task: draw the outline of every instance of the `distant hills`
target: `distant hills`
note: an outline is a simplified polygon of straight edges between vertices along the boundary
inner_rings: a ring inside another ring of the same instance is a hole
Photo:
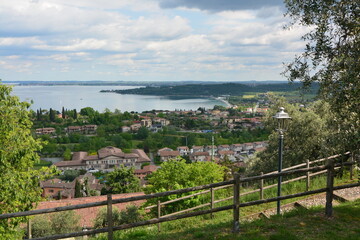
[[[6,84],[27,85],[45,85],[49,86],[64,85],[77,85],[96,86],[100,85],[109,86],[150,86],[154,87],[161,86],[176,86],[180,85],[203,84],[217,84],[232,83],[250,85],[276,84],[283,83],[287,84],[287,81],[277,81],[273,80],[263,81],[257,81],[253,80],[245,81],[225,81],[227,82],[221,81],[190,81],[192,80],[184,81],[103,81],[99,80],[85,81],[78,81],[74,80],[64,81],[32,81],[2,81]]]
[[[206,97],[211,96],[220,96],[227,95],[238,96],[247,93],[277,92],[299,91],[303,85],[300,83],[294,83],[290,84],[285,82],[286,83],[264,83],[256,82],[256,84],[252,83],[245,84],[236,83],[198,84],[191,84],[172,86],[149,86],[140,88],[123,90],[103,90],[100,92],[115,92],[121,94],[155,95],[160,96],[202,96]],[[318,85],[313,85],[309,90],[310,92],[315,94],[319,89]]]

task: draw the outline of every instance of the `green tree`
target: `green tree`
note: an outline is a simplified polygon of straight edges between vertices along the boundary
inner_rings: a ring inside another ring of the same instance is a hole
[[[73,117],[76,121],[77,117],[77,112],[75,108],[73,111]]]
[[[62,118],[65,119],[66,115],[64,107],[62,107]]]
[[[182,159],[180,158],[164,162],[158,170],[148,177],[148,185],[144,190],[147,194],[167,191],[207,184],[223,181],[224,169],[223,167],[212,162],[199,162],[188,164]],[[168,205],[165,211],[170,212],[177,210],[185,209],[197,205],[202,201],[204,197],[199,195],[189,199],[184,200]],[[161,198],[161,202],[192,194],[192,193],[173,195]],[[156,204],[157,199],[151,199],[147,201],[148,205]]]
[[[287,15],[293,19],[293,23],[305,26],[310,27],[311,31],[302,37],[307,43],[304,52],[288,65],[284,74],[292,81],[301,80],[306,87],[315,82],[320,83],[320,94],[323,99],[330,103],[331,108],[335,113],[333,124],[335,130],[333,139],[336,139],[338,144],[342,146],[344,150],[358,150],[360,145],[360,133],[359,129],[360,123],[360,66],[359,62],[360,56],[360,9],[358,0],[286,0],[285,3],[288,10]]]
[[[51,122],[55,122],[55,114],[56,112],[51,108],[50,107],[49,114],[49,118]]]
[[[331,130],[330,126],[332,117],[328,104],[322,101],[318,101],[306,107],[306,109],[302,110],[298,106],[287,103],[282,99],[276,99],[266,117],[265,124],[269,130],[272,130],[272,134],[269,137],[269,144],[266,150],[258,154],[259,159],[252,162],[252,172],[256,173],[273,171],[277,169],[278,161],[278,144],[279,133],[275,130],[277,127],[277,121],[273,117],[278,110],[280,106],[285,107],[285,111],[289,113],[292,118],[286,131],[284,140],[283,165],[284,168],[297,164],[306,162],[307,159],[311,161],[322,157],[326,157],[338,151],[329,145],[329,141],[331,136]]]
[[[77,180],[76,179],[75,186],[75,198],[83,197],[83,195],[81,193],[81,183]]]
[[[18,97],[10,95],[11,91],[11,87],[0,84],[0,174],[0,213],[8,213],[22,211],[26,211],[32,209],[37,202],[41,200],[41,194],[42,190],[39,186],[39,181],[43,179],[47,176],[47,170],[33,170],[34,163],[39,161],[39,157],[36,152],[41,149],[41,142],[33,138],[30,130],[32,123],[29,118],[28,103],[19,101]],[[15,228],[27,219],[23,217],[9,219],[0,220],[0,239],[15,239],[16,233]]]
[[[71,153],[71,149],[67,148],[66,148],[63,154],[64,160],[71,160],[72,154]]]
[[[105,177],[105,183],[107,187],[107,192],[112,194],[136,192],[140,190],[140,181],[134,174],[134,169],[132,168],[127,168],[122,165],[118,168],[115,168],[113,172],[108,173]]]
[[[146,139],[149,135],[149,131],[146,127],[143,127],[139,128],[139,129],[136,135],[137,139],[142,139],[140,140]]]
[[[57,234],[75,232],[80,230],[80,216],[74,211],[65,211],[63,212],[53,213],[46,216],[36,216],[32,221],[32,236],[37,238]]]

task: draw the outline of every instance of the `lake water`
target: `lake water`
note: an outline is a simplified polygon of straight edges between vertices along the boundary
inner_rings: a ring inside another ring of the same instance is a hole
[[[41,108],[46,109],[52,108],[61,112],[62,107],[69,109],[77,109],[78,111],[82,108],[87,107],[91,107],[101,112],[106,108],[110,109],[112,111],[118,109],[123,112],[128,111],[142,112],[143,111],[156,109],[157,110],[173,110],[177,109],[190,110],[195,110],[200,107],[211,108],[215,105],[220,105],[225,106],[224,102],[214,99],[205,99],[201,98],[187,99],[182,99],[178,100],[160,96],[130,95],[125,95],[113,93],[100,93],[100,90],[125,89],[137,88],[139,86],[80,86],[76,85],[70,86],[34,86],[14,86],[12,94],[18,96],[21,101],[34,101],[30,108],[34,110]]]

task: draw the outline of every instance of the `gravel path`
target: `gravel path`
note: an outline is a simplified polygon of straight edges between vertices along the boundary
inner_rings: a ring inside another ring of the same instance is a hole
[[[295,203],[299,203],[301,207],[302,206],[306,207],[307,208],[314,206],[325,206],[326,204],[326,193],[321,193],[298,201]],[[336,195],[347,201],[353,201],[357,199],[360,199],[360,187],[352,187],[354,188],[343,189],[335,191],[334,190],[334,195]],[[265,215],[267,218],[271,215],[275,215],[276,213],[276,208],[272,208],[264,211],[262,213],[258,213],[247,216],[248,220],[250,220],[258,218]],[[294,203],[285,204],[281,206],[281,211],[282,213],[293,210],[296,206],[294,201]],[[336,200],[336,196],[333,202],[334,207],[340,203]]]

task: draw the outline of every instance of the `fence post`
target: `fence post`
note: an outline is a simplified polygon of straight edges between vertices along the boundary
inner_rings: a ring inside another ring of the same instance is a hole
[[[310,187],[310,172],[308,172],[310,171],[306,172],[306,191],[309,191]],[[309,169],[310,165],[310,164],[309,160],[306,160],[306,168]]]
[[[233,194],[233,205],[234,203],[233,210],[233,232],[236,233],[240,232],[240,224],[239,220],[240,216],[240,206],[239,208],[240,200],[240,176],[239,174],[235,174],[234,177],[235,183],[234,181]]]
[[[210,196],[211,194],[210,201],[211,201],[210,204],[211,211],[214,207],[214,190],[211,186],[210,191]],[[214,217],[213,213],[210,214],[211,219],[215,218]]]
[[[157,202],[157,214],[158,220],[161,216],[161,204],[159,199]],[[158,232],[162,231],[161,230],[160,222],[157,224],[158,228]]]
[[[326,205],[325,214],[327,217],[331,217],[333,212],[332,204],[333,198],[334,177],[334,161],[331,159],[330,159],[327,166],[327,182],[326,201]]]
[[[108,240],[113,240],[113,223],[112,206],[112,196],[111,194],[107,194],[107,214],[108,230]]]
[[[31,224],[31,220],[32,219],[28,218],[27,227],[28,239],[32,239],[32,231]]]
[[[263,189],[264,185],[264,179],[260,179],[260,199],[263,200],[264,198],[264,193]],[[261,171],[260,176],[263,176],[263,172],[262,173]]]
[[[354,164],[352,165],[350,165],[350,180],[353,180],[353,174]],[[355,159],[354,154],[353,152],[351,155],[351,160],[353,163]]]

